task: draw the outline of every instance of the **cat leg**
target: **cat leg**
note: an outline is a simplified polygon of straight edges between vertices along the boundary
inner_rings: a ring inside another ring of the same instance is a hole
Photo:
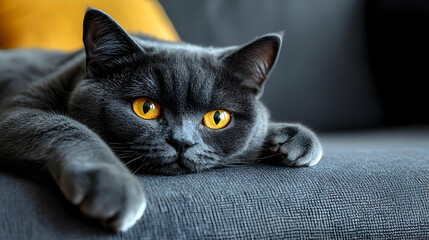
[[[124,231],[133,225],[142,215],[146,206],[146,200],[140,182],[120,161],[106,144],[102,141],[100,137],[83,125],[65,116],[33,109],[16,108],[0,114],[0,159],[14,163],[18,166],[24,166],[26,161],[37,161],[42,162],[57,183],[64,195],[71,203],[79,206],[81,211],[87,216],[101,220],[102,224],[117,231]]]
[[[315,133],[309,129],[299,124],[277,123],[270,123],[265,143],[265,148],[270,150],[266,153],[273,157],[269,159],[270,163],[278,164],[286,166],[292,166],[296,167],[307,166],[312,166],[318,163],[322,156],[323,152],[321,144]]]

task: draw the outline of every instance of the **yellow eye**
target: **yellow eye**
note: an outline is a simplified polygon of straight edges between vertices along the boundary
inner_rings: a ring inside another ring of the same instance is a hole
[[[205,114],[203,120],[204,125],[209,128],[214,129],[220,129],[225,127],[230,121],[230,114],[228,111],[224,110],[214,110]]]
[[[160,106],[155,102],[147,98],[137,98],[133,103],[133,109],[136,114],[140,117],[144,119],[153,119],[157,118],[160,114]]]

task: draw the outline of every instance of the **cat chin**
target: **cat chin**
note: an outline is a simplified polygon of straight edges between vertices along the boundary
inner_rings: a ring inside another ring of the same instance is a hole
[[[199,171],[195,163],[192,161],[182,157],[174,157],[171,162],[165,162],[161,164],[154,162],[151,163],[151,164],[144,168],[140,169],[137,173],[145,173],[161,175],[177,175],[194,173],[199,172]]]
[[[159,174],[168,175],[175,175],[190,174],[195,172],[191,170],[185,167],[184,167],[177,163],[174,163],[169,166],[166,166],[160,169],[159,170]]]
[[[138,172],[139,173],[146,173],[160,175],[165,175],[170,176],[177,175],[188,174],[196,172],[197,171],[193,171],[185,166],[184,166],[178,162],[174,162],[172,163],[155,166],[152,166],[143,170]]]

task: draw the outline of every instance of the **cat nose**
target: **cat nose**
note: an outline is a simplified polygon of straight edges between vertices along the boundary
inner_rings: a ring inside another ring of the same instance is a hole
[[[179,124],[173,127],[171,132],[169,136],[167,137],[167,141],[170,145],[174,147],[178,153],[182,153],[188,148],[194,145],[195,144],[194,135],[193,137],[194,133],[195,130],[192,123],[185,120],[182,120],[182,124]]]
[[[176,138],[172,137],[172,138],[167,139],[167,142],[172,146],[179,152],[183,152],[188,148],[194,145],[194,143],[188,139],[182,138]]]

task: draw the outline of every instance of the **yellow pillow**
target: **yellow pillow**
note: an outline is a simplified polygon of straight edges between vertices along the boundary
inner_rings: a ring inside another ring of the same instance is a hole
[[[35,47],[48,49],[69,50],[75,50],[83,47],[82,38],[82,27],[83,19],[87,6],[97,8],[107,13],[121,25],[124,29],[130,33],[144,33],[165,40],[178,42],[179,38],[173,26],[159,3],[155,0],[39,0],[35,1],[21,0],[0,0],[0,48],[6,49],[20,47]]]

